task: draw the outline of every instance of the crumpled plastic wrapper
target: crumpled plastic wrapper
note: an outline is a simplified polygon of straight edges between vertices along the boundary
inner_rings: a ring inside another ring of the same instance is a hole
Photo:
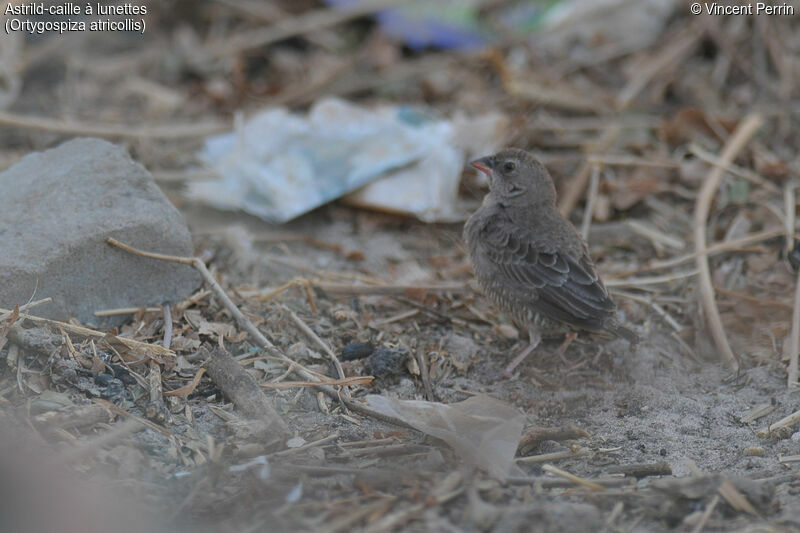
[[[514,458],[525,424],[525,416],[508,404],[487,396],[475,396],[461,402],[450,404],[413,400],[400,400],[378,395],[368,395],[365,400],[374,409],[382,413],[402,420],[419,431],[445,441],[467,462],[484,469],[499,480],[511,475],[519,475],[519,470],[514,464]]]
[[[392,172],[343,198],[344,202],[355,206],[402,214],[411,214],[425,222],[459,222],[465,220],[474,208],[460,204],[458,200],[460,177],[465,164],[470,160],[496,152],[502,147],[508,124],[507,118],[498,113],[490,113],[474,118],[459,114],[453,117],[438,144],[431,147],[426,156],[407,168]]]
[[[468,210],[459,208],[457,191],[462,171],[468,157],[484,155],[499,148],[506,129],[507,119],[496,113],[471,119],[461,116],[447,120],[415,107],[393,105],[368,109],[334,98],[317,101],[307,115],[294,114],[283,108],[268,109],[257,114],[230,133],[207,138],[201,158],[221,176],[221,180],[190,182],[187,193],[189,197],[222,209],[240,209],[271,222],[283,223],[372,182],[369,186],[348,197],[348,202],[362,207],[414,215],[425,221],[456,221],[465,219]]]

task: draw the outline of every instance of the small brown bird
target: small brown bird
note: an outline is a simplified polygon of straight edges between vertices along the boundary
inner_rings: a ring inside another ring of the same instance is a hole
[[[481,207],[469,218],[464,227],[464,238],[468,244],[475,275],[486,294],[504,311],[508,312],[516,324],[529,331],[530,345],[509,364],[504,373],[508,378],[514,368],[532,352],[543,338],[567,336],[558,353],[562,353],[579,331],[603,332],[624,338],[633,345],[639,341],[634,332],[620,325],[615,316],[615,307],[589,255],[585,241],[570,222],[563,218],[556,208],[556,191],[549,173],[543,165],[527,152],[517,149],[506,149],[494,155],[478,159],[469,164],[488,176],[490,187]]]

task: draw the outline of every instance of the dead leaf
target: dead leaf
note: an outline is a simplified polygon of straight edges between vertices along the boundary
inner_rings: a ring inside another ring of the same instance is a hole
[[[205,368],[200,368],[194,377],[191,383],[177,389],[170,391],[164,391],[163,396],[177,396],[185,398],[189,396],[196,388],[199,384],[201,378],[205,372]]]
[[[626,211],[649,196],[666,191],[668,182],[666,173],[657,169],[652,169],[641,167],[632,172],[628,178],[618,184],[611,185],[611,203],[615,209]]]
[[[763,153],[757,151],[754,155],[754,163],[755,171],[760,175],[766,178],[770,178],[780,180],[786,180],[790,175],[791,169],[787,162],[771,154]]]
[[[210,322],[204,319],[200,319],[198,326],[198,332],[200,335],[217,336],[228,340],[236,332],[236,328],[232,324],[217,322]]]
[[[690,107],[679,110],[673,117],[664,121],[661,128],[662,135],[666,142],[673,145],[683,144],[703,137],[717,138],[709,124],[705,113],[701,109]]]
[[[172,338],[170,346],[175,352],[192,352],[197,351],[201,344],[200,339],[192,332],[193,335],[189,336],[180,335]]]

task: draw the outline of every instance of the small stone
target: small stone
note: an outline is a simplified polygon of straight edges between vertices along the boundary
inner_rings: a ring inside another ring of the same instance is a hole
[[[358,342],[356,343],[350,344],[342,348],[340,359],[343,361],[349,361],[366,358],[375,351],[375,346],[368,342]]]
[[[408,352],[401,350],[394,350],[387,347],[379,347],[365,360],[364,367],[364,374],[373,376],[378,380],[387,380],[398,377],[406,372],[405,362],[408,357]]]

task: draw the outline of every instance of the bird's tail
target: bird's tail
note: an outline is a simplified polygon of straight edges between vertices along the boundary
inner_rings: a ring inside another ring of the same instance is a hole
[[[612,324],[606,329],[611,333],[618,337],[624,338],[632,346],[636,346],[640,340],[637,334],[631,330],[621,325],[617,324]]]

